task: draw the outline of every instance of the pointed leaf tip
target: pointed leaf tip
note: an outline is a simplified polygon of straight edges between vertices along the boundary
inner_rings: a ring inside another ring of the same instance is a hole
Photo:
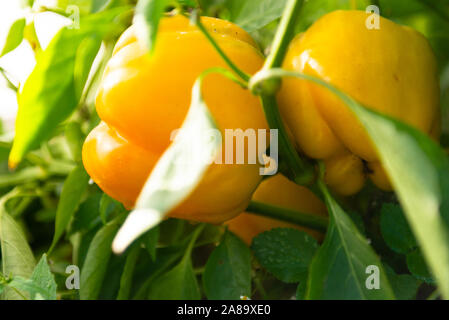
[[[114,253],[119,254],[123,253],[130,244],[141,235],[146,231],[155,226],[162,220],[162,216],[160,212],[156,210],[152,209],[136,209],[130,213],[128,217],[118,232],[113,242],[112,247]]]

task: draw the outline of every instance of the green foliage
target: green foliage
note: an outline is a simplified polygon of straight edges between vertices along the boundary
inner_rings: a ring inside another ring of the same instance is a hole
[[[7,199],[3,198],[0,202],[0,241],[2,257],[2,274],[9,277],[11,275],[17,277],[28,278],[32,275],[35,264],[35,259],[26,239],[22,229],[6,211],[4,205]],[[1,298],[7,300],[23,299],[23,296],[10,288],[7,288],[3,290]]]
[[[381,262],[373,250],[369,245],[367,240],[361,235],[357,228],[347,215],[330,195],[325,186],[321,182],[321,188],[324,194],[329,213],[331,218],[325,240],[315,256],[310,267],[310,272],[306,297],[312,299],[394,299],[394,294],[387,277],[383,270]],[[376,266],[380,271],[379,277],[380,285],[378,290],[371,290],[366,287],[367,274],[366,270],[370,266]]]
[[[408,254],[407,255],[407,264],[408,268],[412,275],[418,279],[426,282],[432,284],[435,282],[420,251],[421,250],[414,250],[414,251]]]
[[[316,240],[304,232],[287,228],[278,228],[260,234],[253,240],[252,249],[256,257],[261,265],[280,280],[287,283],[297,283],[304,279],[307,274],[309,266],[314,255],[318,248],[318,244]]]
[[[380,223],[382,235],[388,246],[395,251],[402,254],[407,254],[417,246],[416,241],[399,205],[389,204],[388,203],[383,205],[381,213],[381,219]]]
[[[123,220],[123,216],[119,216],[100,229],[90,243],[88,251],[81,270],[80,289],[80,298],[87,300],[97,299],[100,292],[103,281],[106,275],[107,266],[112,253],[111,248],[112,241],[120,225]]]
[[[201,298],[200,290],[199,288],[197,279],[193,269],[191,255],[194,243],[205,226],[201,225],[194,231],[188,247],[181,261],[174,267],[154,280],[151,285],[148,297],[149,299],[176,300],[196,300]]]
[[[166,0],[139,0],[136,7],[136,12],[134,18],[134,23],[136,27],[138,38],[144,43],[151,53],[153,52],[155,45],[157,32],[160,19],[163,13],[168,1]]]
[[[0,57],[12,51],[18,46],[19,46],[23,39],[25,26],[26,24],[26,19],[24,18],[20,18],[14,22],[10,28],[5,44],[0,54]]]
[[[70,220],[75,212],[86,189],[90,178],[82,166],[77,166],[69,175],[64,183],[57,211],[56,213],[55,230],[53,241],[49,251],[50,253],[58,241],[69,224]]]
[[[368,188],[361,194],[347,199],[333,198],[322,183],[320,188],[325,197],[330,217],[324,242],[319,246],[317,241],[305,232],[292,229],[274,229],[255,236],[251,248],[222,226],[195,224],[176,219],[165,219],[168,212],[186,198],[196,186],[208,166],[203,163],[185,168],[182,160],[191,157],[193,138],[176,140],[160,160],[146,183],[135,210],[129,214],[121,204],[91,184],[82,164],[82,146],[86,133],[100,121],[94,110],[94,99],[99,81],[118,35],[130,25],[133,11],[139,39],[145,43],[151,53],[156,45],[159,20],[167,9],[183,10],[186,15],[199,4],[203,14],[225,18],[238,24],[253,35],[267,54],[272,51],[273,40],[287,0],[57,0],[49,7],[37,9],[69,17],[80,11],[80,29],[67,27],[60,30],[43,52],[40,47],[33,20],[29,23],[23,18],[13,22],[0,56],[12,51],[25,39],[32,44],[38,62],[28,79],[18,87],[19,108],[13,145],[9,142],[10,132],[0,129],[0,146],[0,298],[5,299],[237,299],[241,297],[287,299],[294,296],[298,299],[423,299],[422,284],[440,292],[445,299],[449,297],[449,162],[446,152],[423,134],[400,122],[367,109],[329,85],[302,75],[271,70],[270,79],[286,76],[298,77],[324,85],[342,99],[359,119],[373,141],[398,198]],[[295,24],[295,33],[301,32],[326,13],[340,9],[364,9],[371,3],[379,4],[383,16],[418,30],[428,39],[439,61],[443,110],[449,110],[449,8],[447,0],[310,0],[304,2]],[[217,128],[201,94],[201,80],[208,70],[193,87],[190,113],[183,125],[183,130],[200,131]],[[81,289],[66,292],[64,268],[70,264],[81,266]],[[379,267],[380,290],[366,289],[367,269],[370,264]],[[447,115],[443,119],[443,146],[449,147]],[[279,218],[286,220],[294,211],[272,207]],[[120,233],[118,250],[124,253],[119,256],[112,252],[113,241]],[[205,147],[213,154],[219,146],[210,144]],[[220,69],[215,70],[234,80],[235,76]],[[7,169],[8,156],[12,166],[18,166],[13,172]],[[1,66],[0,73],[9,77],[8,68]],[[24,0],[21,5],[31,7],[34,1]],[[136,217],[145,217],[146,223],[132,221]],[[322,231],[326,228],[326,219],[321,219]],[[43,256],[36,265],[35,257]],[[52,259],[47,261],[46,249]],[[185,182],[179,190],[179,181]]]
[[[207,298],[214,300],[237,300],[244,296],[251,297],[251,255],[249,249],[240,239],[230,232],[226,232],[222,241],[218,247],[213,250],[206,264],[203,276],[203,281]]]
[[[42,52],[33,71],[23,86],[18,97],[19,107],[16,124],[16,134],[13,147],[10,154],[10,165],[15,166],[22,160],[26,153],[35,148],[42,142],[49,137],[58,124],[69,117],[77,106],[81,97],[81,89],[84,85],[91,65],[97,53],[101,39],[112,34],[124,30],[120,25],[110,22],[125,10],[121,8],[91,16],[80,22],[81,29],[71,28],[63,28],[53,39],[46,50]]]
[[[411,300],[416,298],[417,293],[420,283],[420,281],[408,274],[399,274],[401,275],[396,274],[392,268],[385,266],[385,270],[390,283],[392,287],[396,297],[399,300]]]
[[[19,291],[28,293],[31,300],[56,300],[57,287],[54,276],[51,272],[47,260],[45,253],[39,262],[36,266],[30,278],[26,279],[20,276],[16,276],[7,283],[8,288],[13,288]]]

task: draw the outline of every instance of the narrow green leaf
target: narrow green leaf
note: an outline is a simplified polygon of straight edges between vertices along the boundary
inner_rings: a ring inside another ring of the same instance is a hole
[[[204,229],[205,224],[200,224],[193,232],[189,243],[181,262],[172,269],[154,280],[151,283],[149,294],[149,299],[158,300],[199,300],[201,296],[196,277],[192,264],[191,255],[196,241]]]
[[[175,140],[160,158],[144,186],[137,200],[136,209],[130,213],[124,224],[118,233],[113,245],[113,250],[118,253],[123,252],[129,244],[146,231],[161,222],[165,215],[184,200],[198,184],[216,153],[220,143],[219,139],[210,139],[206,141],[205,136],[211,133],[211,130],[216,130],[216,125],[201,95],[201,83],[206,71],[196,82],[193,87],[191,106],[182,127]],[[197,152],[200,144],[202,152]]]
[[[125,300],[129,299],[132,283],[133,276],[136,263],[139,257],[140,251],[141,250],[140,245],[135,245],[137,246],[132,247],[126,258],[125,266],[121,276],[120,283],[120,287],[119,292],[117,296],[117,300]]]
[[[135,25],[138,38],[144,43],[151,53],[153,52],[155,45],[159,21],[162,15],[167,4],[167,0],[139,0],[137,4],[133,23]]]
[[[80,123],[76,122],[71,122],[66,125],[65,130],[65,136],[67,140],[71,153],[73,160],[77,162],[81,162],[81,153],[82,147],[84,140],[85,137],[81,129],[81,127]]]
[[[109,33],[122,31],[122,25],[115,23],[111,23],[115,17],[128,8],[117,8],[113,10],[92,15],[81,20],[79,29],[64,28],[60,30],[47,47],[39,56],[36,66],[21,89],[18,96],[19,108],[16,123],[16,133],[12,150],[9,159],[10,166],[15,167],[22,159],[26,153],[37,146],[52,134],[57,125],[68,117],[76,108],[80,99],[80,88],[84,86],[85,80],[90,69],[88,62],[92,62],[97,52],[93,49],[98,48],[102,38]],[[91,45],[89,50],[80,50],[86,38],[96,40],[99,45]],[[84,53],[77,63],[77,56],[80,51]]]
[[[324,242],[311,263],[309,270],[308,288],[306,294],[306,299],[323,299],[376,300],[395,299],[394,294],[378,257],[346,213],[342,210],[329,193],[324,183],[320,181],[320,188],[324,194],[330,217],[330,222]],[[368,288],[367,281],[370,274],[366,272],[371,265],[378,270],[377,279],[379,284],[379,288]]]
[[[251,247],[256,257],[262,266],[280,280],[287,283],[296,283],[305,278],[312,259],[319,246],[316,240],[308,234],[304,232],[289,228],[276,228],[258,235],[254,239]]]
[[[25,26],[26,24],[26,20],[25,18],[21,18],[17,20],[11,25],[11,26],[4,46],[0,54],[0,57],[8,53],[13,50],[18,46],[19,46],[23,39]]]
[[[212,252],[206,264],[203,279],[204,286],[207,298],[213,300],[238,300],[243,296],[251,297],[251,254],[249,248],[240,239],[230,232],[227,232],[219,246]]]
[[[150,291],[148,298],[152,300],[199,300],[201,297],[196,277],[194,273],[190,256],[187,257],[182,259],[180,263],[172,269],[158,278],[151,284]]]
[[[28,278],[32,275],[35,264],[35,259],[26,239],[21,228],[7,212],[4,207],[4,198],[0,203],[0,236],[2,271],[3,275],[8,276],[19,276],[24,278]],[[20,295],[6,287],[2,294],[2,299],[23,299]]]
[[[101,37],[97,34],[91,33],[81,41],[77,49],[74,66],[74,80],[75,94],[77,97],[81,97],[93,63],[96,56],[101,46]]]
[[[82,197],[88,185],[89,177],[82,165],[78,165],[69,175],[64,183],[56,214],[55,225],[55,232],[49,252],[51,252],[66,229],[73,215],[76,211],[80,203]]]
[[[156,259],[156,250],[159,238],[160,233],[160,229],[159,226],[156,226],[151,229],[144,234],[142,238],[143,238],[142,241],[144,245],[151,257],[154,262]]]
[[[78,209],[73,216],[68,229],[68,235],[72,235],[77,232],[90,230],[97,226],[101,225],[101,220],[99,216],[100,209],[100,202],[102,197],[102,193],[94,193],[90,195],[80,204]]]
[[[118,229],[123,217],[119,216],[100,229],[91,242],[81,270],[80,289],[79,293],[82,300],[92,300],[97,299],[101,289],[106,272],[109,260],[111,256],[111,243]]]
[[[24,183],[43,179],[47,177],[46,172],[40,167],[27,167],[14,172],[0,175],[0,187],[12,186],[16,186]]]
[[[105,193],[103,193],[101,198],[100,201],[99,211],[99,215],[104,225],[105,223],[106,225],[109,216],[116,207],[117,206],[122,206],[120,203],[109,196]]]

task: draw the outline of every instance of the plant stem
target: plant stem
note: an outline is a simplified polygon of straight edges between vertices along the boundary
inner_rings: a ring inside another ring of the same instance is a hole
[[[297,211],[268,204],[254,201],[251,201],[246,211],[250,213],[274,219],[292,223],[309,228],[322,232],[326,231],[328,223],[328,219],[327,218],[309,214],[302,213]]]
[[[278,136],[279,152],[280,158],[287,163],[286,170],[287,170],[286,174],[298,184],[303,185],[311,184],[315,177],[313,166],[309,163],[300,158],[297,151],[291,142],[281,117],[277,104],[276,97],[273,95],[262,95],[261,98],[263,108],[270,128],[278,130]]]
[[[304,0],[289,0],[287,3],[278,28],[274,38],[270,55],[267,58],[263,67],[263,70],[279,67],[281,66],[287,49],[289,44],[292,37],[297,18],[301,9]]]
[[[315,177],[314,168],[310,163],[300,158],[296,149],[290,140],[280,114],[275,96],[276,92],[261,93],[262,104],[270,129],[278,129],[279,145],[279,153],[282,160],[286,162],[288,168],[286,174],[299,185],[308,185],[312,183]],[[280,67],[283,61],[289,43],[292,37],[297,16],[299,15],[303,0],[289,0],[286,6],[279,26],[274,39],[271,53],[267,58],[261,72],[274,68]],[[279,79],[269,79],[268,82],[275,82]],[[259,84],[255,83],[253,88]],[[276,87],[276,83],[273,83],[274,87]]]
[[[229,67],[243,80],[244,80],[246,84],[249,80],[250,76],[237,67],[227,56],[204,26],[200,20],[200,16],[196,16],[197,12],[193,12],[192,15],[194,23],[205,36]]]

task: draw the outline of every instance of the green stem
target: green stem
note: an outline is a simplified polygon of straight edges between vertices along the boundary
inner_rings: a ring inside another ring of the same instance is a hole
[[[308,185],[312,183],[315,177],[314,168],[310,163],[300,158],[296,149],[290,140],[279,111],[275,95],[278,87],[279,79],[268,79],[267,82],[273,83],[273,85],[269,85],[264,88],[274,88],[275,90],[269,89],[269,92],[261,94],[262,105],[270,128],[278,130],[279,144],[279,154],[281,159],[287,163],[287,175],[298,184],[303,185]],[[294,27],[302,5],[303,0],[289,0],[286,5],[282,18],[274,39],[271,53],[267,58],[261,72],[281,66],[289,43],[293,35]],[[250,80],[250,88],[253,92],[257,92],[256,87],[262,83],[254,83],[253,87]]]
[[[327,228],[328,223],[328,219],[326,218],[310,214],[303,213],[293,210],[255,201],[251,201],[246,211],[250,213],[291,223],[301,226],[313,229],[321,232],[325,232]]]
[[[278,28],[274,38],[270,55],[267,58],[263,67],[263,70],[279,67],[281,66],[286,52],[291,39],[292,39],[295,25],[301,9],[304,0],[289,0],[286,5]]]
[[[289,137],[278,108],[276,98],[274,95],[262,95],[261,98],[263,108],[270,128],[278,130],[278,137],[279,155],[282,160],[286,162],[286,175],[298,184],[303,185],[308,185],[312,183],[315,177],[314,169],[311,163],[301,159],[297,151],[291,141]]]
[[[219,46],[215,40],[204,26],[200,20],[200,17],[195,15],[198,13],[194,12],[191,17],[195,24],[199,29],[205,36],[218,53],[230,68],[243,80],[247,83],[249,81],[250,77],[250,76],[237,67],[227,56],[224,52]]]

